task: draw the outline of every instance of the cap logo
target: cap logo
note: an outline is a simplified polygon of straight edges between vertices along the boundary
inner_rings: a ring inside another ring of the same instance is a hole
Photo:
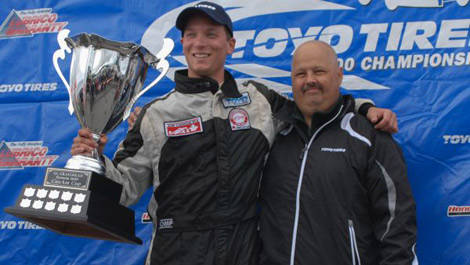
[[[200,8],[207,8],[212,10],[216,10],[216,8],[212,6],[204,4],[198,4],[193,7]]]

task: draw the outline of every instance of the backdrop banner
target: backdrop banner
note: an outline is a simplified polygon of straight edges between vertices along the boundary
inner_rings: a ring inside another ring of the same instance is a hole
[[[290,62],[294,49],[307,40],[322,40],[331,44],[338,54],[340,63],[344,69],[343,93],[373,99],[377,106],[390,108],[398,114],[400,131],[393,137],[401,144],[408,167],[408,175],[417,204],[418,224],[417,255],[421,265],[470,265],[470,0],[334,0],[330,1],[308,0],[215,0],[225,8],[233,20],[236,43],[235,52],[227,58],[226,68],[240,81],[253,79],[290,96]],[[58,49],[57,34],[62,29],[70,29],[70,37],[84,32],[97,34],[107,39],[138,43],[156,54],[163,44],[154,40],[166,37],[175,40],[175,47],[168,58],[171,71],[136,103],[141,106],[172,89],[174,71],[187,67],[179,40],[181,34],[175,27],[175,20],[181,10],[198,2],[185,0],[163,1],[128,0],[26,1],[10,0],[3,2],[0,11],[0,113],[1,120],[0,141],[0,264],[144,264],[153,228],[145,209],[151,195],[150,189],[135,207],[136,235],[145,242],[142,246],[60,235],[5,213],[3,209],[14,204],[24,184],[41,185],[48,166],[63,167],[70,156],[70,148],[80,126],[77,119],[68,114],[69,95],[52,64],[53,53]],[[111,157],[118,144],[125,136],[128,127],[126,121],[110,134],[105,154]],[[70,72],[70,54],[58,62],[67,80]],[[148,73],[146,85],[157,77],[158,71]]]

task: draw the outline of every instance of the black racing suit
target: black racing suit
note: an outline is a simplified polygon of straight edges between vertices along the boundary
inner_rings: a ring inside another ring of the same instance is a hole
[[[155,226],[151,249],[147,261],[157,265],[239,264],[248,265],[257,264],[259,240],[257,230],[256,205],[260,178],[265,159],[274,138],[275,132],[271,107],[281,106],[286,100],[274,92],[263,87],[258,90],[251,82],[238,87],[230,74],[225,71],[225,80],[220,89],[216,81],[208,78],[196,79],[187,77],[187,69],[175,73],[176,88],[169,93],[145,106],[134,127],[120,146],[113,161],[106,159],[106,175],[124,185],[121,201],[125,206],[135,203],[147,189],[153,185],[155,190],[148,207]]]
[[[300,112],[293,104],[285,106],[276,116],[286,125],[276,137],[263,174],[260,193],[261,203],[260,232],[262,243],[261,265],[307,265],[311,264],[328,265],[358,264],[367,265],[405,265],[418,264],[414,251],[416,239],[416,224],[415,205],[407,178],[405,162],[400,148],[389,134],[376,131],[364,117],[353,114],[353,99],[342,95],[332,110],[326,113],[317,113],[313,115],[311,129],[306,125]]]

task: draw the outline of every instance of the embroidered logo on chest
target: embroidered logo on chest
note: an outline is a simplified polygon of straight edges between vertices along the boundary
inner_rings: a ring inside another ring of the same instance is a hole
[[[244,92],[241,97],[235,98],[223,98],[222,101],[225,108],[241,106],[247,105],[251,103],[251,100],[249,96],[248,92]]]
[[[190,119],[181,121],[169,122],[164,122],[165,133],[167,137],[176,137],[190,135],[203,132],[202,121],[200,117]]]
[[[322,147],[321,150],[323,152],[346,152],[346,149],[344,148],[334,148]]]
[[[173,228],[173,223],[174,223],[172,218],[167,218],[165,219],[161,219],[159,222],[159,228],[162,229],[168,229]]]
[[[242,130],[251,128],[249,119],[248,114],[246,110],[237,108],[232,110],[231,110],[229,114],[229,119],[232,131],[238,130]]]

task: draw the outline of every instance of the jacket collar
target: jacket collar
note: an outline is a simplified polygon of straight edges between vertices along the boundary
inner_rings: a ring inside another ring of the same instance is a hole
[[[189,78],[187,69],[183,70],[175,71],[175,81],[176,85],[175,90],[179,92],[188,94],[205,92],[208,91],[212,92],[214,94],[218,91],[219,85],[217,81],[213,79],[208,77],[198,78]],[[220,88],[225,97],[233,98],[237,98],[242,96],[238,90],[236,83],[233,77],[229,72],[225,70],[224,75],[224,82]]]

